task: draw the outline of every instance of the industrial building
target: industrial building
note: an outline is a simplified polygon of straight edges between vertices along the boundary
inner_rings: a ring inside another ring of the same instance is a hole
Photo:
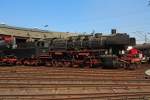
[[[64,32],[56,32],[45,30],[43,30],[35,28],[23,28],[19,27],[11,26],[4,24],[0,24],[0,36],[2,37],[6,37],[8,38],[13,36],[14,38],[15,36],[16,42],[16,43],[20,42],[33,41],[41,39],[50,38],[67,38],[69,36],[75,35],[74,33]]]

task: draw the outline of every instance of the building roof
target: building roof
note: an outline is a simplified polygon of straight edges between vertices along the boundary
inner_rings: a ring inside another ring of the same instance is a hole
[[[145,43],[143,44],[138,44],[134,47],[136,48],[141,49],[150,49],[150,43]]]
[[[45,32],[43,33],[47,32],[51,32],[53,31],[39,29],[37,28],[26,28],[20,27],[12,26],[5,24],[0,24],[0,28],[6,28],[11,29],[22,30],[27,31],[40,32]]]
[[[4,24],[0,24],[0,34],[9,35],[17,36],[21,37],[25,37],[38,38],[46,38],[44,37],[49,38],[58,38],[62,37],[60,38],[65,38],[69,36],[75,35],[74,33],[62,32],[57,32],[45,30],[43,30],[35,28],[25,28],[13,26],[11,26]]]

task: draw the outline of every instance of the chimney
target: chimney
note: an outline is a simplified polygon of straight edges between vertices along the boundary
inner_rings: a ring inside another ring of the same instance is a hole
[[[111,32],[111,34],[116,34],[116,29],[112,29]]]

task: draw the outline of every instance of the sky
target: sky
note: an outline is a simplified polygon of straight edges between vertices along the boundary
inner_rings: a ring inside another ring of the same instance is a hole
[[[30,28],[36,28],[48,30],[52,31],[69,32],[77,32],[81,33],[85,32],[90,33],[94,30],[96,31],[94,32],[101,32],[107,34],[109,34],[111,29],[113,28],[117,29],[118,32],[125,32],[132,36],[136,37],[139,42],[144,40],[145,39],[144,35],[146,35],[148,41],[149,39],[150,41],[150,33],[150,20],[150,6],[148,6],[148,0],[0,0],[0,23],[4,23],[8,25],[23,27]],[[43,26],[48,25],[48,28]]]

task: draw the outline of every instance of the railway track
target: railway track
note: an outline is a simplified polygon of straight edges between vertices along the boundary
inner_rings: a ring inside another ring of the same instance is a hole
[[[77,70],[73,71],[71,71],[75,69],[67,69],[69,70],[62,69],[64,70],[60,69],[48,69],[42,70],[38,69],[32,70],[28,70],[20,69],[12,68],[11,70],[9,69],[3,69],[5,70],[0,69],[0,75],[7,75],[7,73],[10,74],[22,74],[26,75],[24,74],[29,75],[29,74],[34,75],[61,75],[59,74],[68,75],[68,73],[71,77],[71,75],[82,76],[84,75],[93,76],[103,75],[114,76],[119,74],[119,76],[125,76],[129,75],[127,76],[136,75],[134,76],[140,75],[144,75],[144,71],[146,70],[138,71],[133,71],[119,70],[115,71],[117,70],[104,70],[98,69],[98,70],[94,72],[94,70],[91,70],[89,69],[85,71],[86,70],[81,71],[83,70],[79,71]]]
[[[144,67],[133,71],[118,69],[112,69],[110,70],[97,68],[99,69],[92,69],[88,68],[84,69],[78,68],[59,68],[37,67],[25,67],[23,66],[19,67],[15,66],[17,67],[0,67],[0,100],[110,100],[114,99],[114,100],[118,99],[119,100],[121,99],[126,100],[126,99],[133,100],[148,100],[150,97],[150,80],[146,79],[144,79],[144,71],[150,67]]]
[[[53,79],[57,78],[56,79],[62,78],[75,79],[73,78],[78,79],[88,79],[86,78],[91,79],[117,79],[115,80],[120,79],[143,79],[144,77],[144,71],[142,72],[123,72],[125,71],[117,72],[113,72],[113,71],[111,72],[107,71],[109,72],[104,71],[106,72],[101,71],[103,72],[96,73],[92,72],[93,73],[83,72],[82,71],[80,72],[63,71],[61,72],[41,72],[38,70],[39,71],[34,71],[18,72],[20,71],[16,72],[0,72],[0,79],[2,80],[6,78],[9,79],[14,79],[12,78],[21,79],[30,79],[35,78],[33,79],[38,79],[42,77],[44,79]]]
[[[94,73],[99,72],[99,70],[102,72],[118,72],[118,70],[121,71],[133,72],[131,71],[130,71],[122,69],[117,69],[117,70],[115,69],[109,70],[98,68],[71,68],[67,67],[69,68],[65,67],[48,67],[40,66],[36,66],[33,68],[32,68],[33,66],[12,66],[12,69],[10,70],[10,67],[6,66],[2,66],[1,68],[0,66],[0,72],[5,71],[3,72],[11,71],[15,71],[18,72],[16,71],[20,72],[29,71],[27,72],[32,71],[32,72],[34,71],[38,71],[43,72],[41,71],[48,72],[55,72],[60,71],[58,72],[62,71],[66,71],[77,72],[83,71],[81,72],[90,72],[88,73],[92,72],[96,72]],[[144,70],[148,68],[150,68],[150,65],[141,65],[138,69],[137,71],[139,72]]]
[[[97,79],[106,78],[104,77],[108,78],[106,77],[114,78],[115,80],[115,77],[124,78],[135,78],[139,79],[138,78],[140,79],[140,76],[142,79],[144,75],[144,71],[141,75],[137,74],[139,75],[129,75],[131,74],[127,75],[119,75],[122,73],[118,74],[115,74],[115,73],[112,75],[108,73],[104,74],[100,74],[94,75],[96,74],[91,75],[90,73],[89,76],[87,72],[86,74],[80,73],[76,74],[72,74],[66,73],[68,74],[64,73],[60,73],[56,74],[58,73],[44,74],[39,74],[41,73],[37,74],[33,74],[27,73],[29,74],[25,73],[27,74],[22,73],[24,74],[17,74],[13,73],[7,74],[8,73],[4,74],[0,74],[0,79],[6,78],[10,79],[8,78],[18,78],[16,77],[21,78],[31,78],[35,77],[33,78],[38,78],[42,77],[43,79],[46,78],[50,78],[48,79],[53,78],[90,78],[95,79],[93,78]]]
[[[141,92],[137,93],[113,93],[115,94],[111,93],[112,94],[108,93],[102,93],[104,94],[100,93],[102,94],[97,93],[91,94],[63,94],[59,95],[55,94],[49,95],[51,94],[37,95],[1,95],[0,99],[5,100],[149,100],[150,96],[149,96],[150,94],[145,92],[143,93],[144,92]]]

